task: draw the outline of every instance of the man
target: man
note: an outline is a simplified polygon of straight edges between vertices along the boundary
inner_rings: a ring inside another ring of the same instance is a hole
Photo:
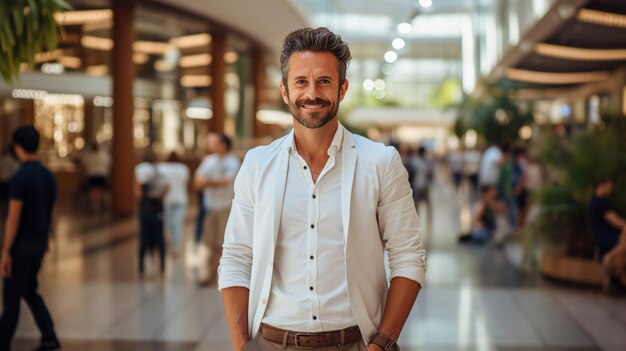
[[[209,273],[207,277],[199,282],[200,286],[205,287],[215,284],[217,280],[217,270],[222,252],[222,247],[226,225],[229,215],[234,194],[233,183],[240,166],[240,160],[231,153],[231,141],[225,134],[210,134],[208,140],[208,148],[214,152],[203,161],[196,172],[194,179],[194,185],[197,190],[204,189],[204,207],[207,212],[205,236],[205,241],[209,248]]]
[[[605,292],[610,293],[616,290],[620,284],[620,279],[626,272],[626,220],[618,215],[609,198],[613,191],[613,183],[611,179],[605,178],[596,183],[594,191],[589,206],[590,223],[592,230],[593,239],[599,250],[599,258],[603,265],[605,274],[603,284]]]
[[[60,348],[54,329],[51,317],[42,298],[37,292],[37,277],[45,251],[47,251],[52,211],[56,195],[56,185],[54,177],[51,172],[38,162],[36,153],[39,145],[39,134],[32,126],[17,128],[13,135],[13,141],[16,153],[21,163],[21,167],[11,180],[9,190],[9,208],[5,230],[5,236],[0,267],[4,280],[3,303],[4,311],[0,321],[0,350],[9,350],[12,338],[18,321],[21,298],[25,300],[31,310],[37,325],[42,334],[41,345],[37,350],[56,350]]]
[[[256,148],[248,152],[235,184],[235,195],[227,229],[220,269],[219,282],[234,350],[293,350],[304,347],[320,350],[392,350],[420,289],[426,266],[417,217],[406,172],[397,151],[348,132],[337,122],[337,111],[349,85],[345,77],[350,51],[341,38],[325,28],[304,28],[291,33],[285,39],[281,57],[282,80],[279,87],[294,119],[294,128],[291,133],[269,145]],[[389,256],[391,285],[389,289],[383,256],[385,249]]]
[[[504,161],[503,154],[500,146],[492,145],[485,151],[482,157],[480,165],[479,176],[479,182],[480,186],[496,186],[498,182],[498,178],[500,174],[500,169]]]
[[[413,196],[415,203],[415,207],[419,210],[421,203],[425,204],[428,217],[428,222],[429,226],[432,225],[432,217],[433,219],[432,209],[430,201],[429,190],[431,186],[434,172],[434,164],[426,158],[426,148],[420,145],[417,155],[414,155],[410,161],[414,172],[412,187],[413,191]]]
[[[103,205],[104,193],[107,188],[109,173],[111,165],[111,158],[108,152],[100,147],[96,142],[82,156],[81,161],[87,180],[91,209],[98,211],[102,210]]]

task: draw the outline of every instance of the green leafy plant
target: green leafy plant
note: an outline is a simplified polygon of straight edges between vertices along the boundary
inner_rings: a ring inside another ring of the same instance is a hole
[[[565,138],[550,130],[541,131],[542,137],[536,139],[539,160],[545,166],[549,179],[542,189],[533,194],[534,201],[538,202],[540,209],[538,216],[528,225],[525,233],[532,246],[541,246],[564,254],[571,257],[594,258],[595,250],[588,221],[588,205],[596,182],[605,178],[611,178],[615,183],[612,201],[623,213],[626,209],[626,142],[622,139],[626,132],[626,124],[620,120],[604,130],[587,131],[579,132],[570,138]]]
[[[11,84],[19,77],[20,65],[25,63],[32,67],[35,62],[35,53],[43,51],[50,51],[57,47],[59,29],[54,17],[55,13],[67,10],[72,7],[63,0],[0,0],[0,75],[7,84]]]
[[[535,120],[531,111],[522,109],[518,103],[510,97],[508,90],[504,89],[499,86],[494,85],[483,87],[484,92],[479,99],[468,95],[464,96],[459,107],[459,113],[454,128],[455,134],[461,138],[468,130],[473,129],[489,144],[507,143],[512,144],[519,140],[519,130],[524,126],[530,124]]]

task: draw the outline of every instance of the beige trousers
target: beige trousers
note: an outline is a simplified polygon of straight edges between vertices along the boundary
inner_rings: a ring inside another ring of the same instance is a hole
[[[275,343],[267,340],[262,337],[260,333],[256,333],[258,334],[244,347],[243,351],[268,351],[291,350],[304,350],[301,348],[297,348],[292,345],[288,345],[284,350],[281,344]],[[362,340],[357,342],[347,345],[340,347],[335,346],[310,349],[308,350],[321,351],[367,351],[367,347]]]

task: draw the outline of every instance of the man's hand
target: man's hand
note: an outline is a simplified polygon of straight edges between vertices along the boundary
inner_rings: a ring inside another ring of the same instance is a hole
[[[370,343],[367,347],[367,350],[370,351],[383,351],[383,349],[379,346],[375,344]]]
[[[7,278],[11,278],[12,272],[12,260],[10,255],[8,251],[3,251],[1,260],[0,265],[0,272],[3,277]]]

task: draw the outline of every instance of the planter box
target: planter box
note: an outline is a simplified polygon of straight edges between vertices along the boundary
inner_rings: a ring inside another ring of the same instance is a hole
[[[592,260],[568,257],[558,253],[543,251],[540,262],[540,269],[541,273],[548,277],[569,282],[590,285],[602,285],[603,268],[599,262]]]

